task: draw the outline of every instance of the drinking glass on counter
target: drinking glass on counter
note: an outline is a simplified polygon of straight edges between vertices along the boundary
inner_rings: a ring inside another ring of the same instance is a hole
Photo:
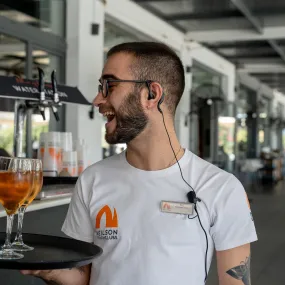
[[[14,215],[30,193],[32,180],[32,160],[30,159],[14,158],[0,157],[0,202],[3,206],[6,212],[7,216],[6,238],[5,243],[0,251],[0,259],[5,259],[9,260],[20,259],[24,257],[22,254],[17,253],[13,251],[11,241],[10,242],[13,223]]]
[[[16,236],[14,241],[12,244],[12,248],[13,250],[22,251],[30,251],[34,249],[34,248],[25,244],[23,240],[22,232],[24,216],[25,212],[27,208],[36,197],[41,190],[43,183],[43,177],[42,164],[41,160],[37,159],[33,159],[35,160],[32,160],[32,178],[31,189],[30,194],[26,198],[24,202],[18,211],[18,227]]]

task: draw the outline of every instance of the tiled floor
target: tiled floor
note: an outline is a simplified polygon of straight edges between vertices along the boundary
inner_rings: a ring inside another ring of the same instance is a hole
[[[259,240],[252,244],[251,275],[252,285],[285,285],[285,182],[283,181],[275,185],[271,185],[263,186],[257,185],[247,188],[248,196],[252,199],[251,206]],[[216,270],[216,264],[214,260],[211,268],[207,285],[218,285]]]

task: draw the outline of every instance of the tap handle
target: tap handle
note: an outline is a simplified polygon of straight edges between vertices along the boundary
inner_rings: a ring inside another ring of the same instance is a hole
[[[60,120],[57,109],[56,107],[52,106],[51,108],[53,113],[56,120],[57,121],[59,121]]]
[[[46,120],[45,113],[45,109],[43,107],[39,107],[39,110],[42,117],[44,121]]]
[[[45,89],[44,78],[44,71],[40,68],[38,68],[39,78],[39,84],[38,88],[40,95],[40,101],[44,101],[45,99],[45,92],[44,87]]]
[[[57,87],[56,72],[57,71],[53,70],[51,75],[52,87],[54,95],[54,102],[57,103],[59,102],[59,99]]]

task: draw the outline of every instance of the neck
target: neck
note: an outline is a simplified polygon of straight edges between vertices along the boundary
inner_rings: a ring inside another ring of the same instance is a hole
[[[179,142],[175,132],[173,124],[167,124],[167,129],[171,142],[173,149],[171,148],[168,136],[164,127],[158,129],[153,126],[141,134],[127,145],[127,161],[133,166],[139,169],[152,171],[159,170],[167,168],[176,163],[175,154],[178,161],[183,156],[184,152]]]

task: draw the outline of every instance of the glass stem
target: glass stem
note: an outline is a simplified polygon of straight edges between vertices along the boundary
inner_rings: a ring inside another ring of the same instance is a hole
[[[18,209],[18,225],[16,239],[15,237],[15,242],[23,244],[21,243],[23,243],[22,232],[24,216],[26,208],[26,207],[23,206]]]
[[[11,249],[11,236],[13,224],[14,216],[13,214],[11,215],[7,215],[7,219],[6,234],[6,238],[5,243],[3,247],[4,250],[8,250]]]

